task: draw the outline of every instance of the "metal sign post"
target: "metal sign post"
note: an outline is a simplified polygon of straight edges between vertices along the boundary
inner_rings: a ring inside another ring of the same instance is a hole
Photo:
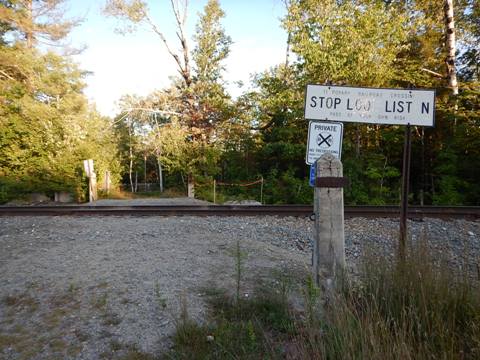
[[[399,254],[399,258],[404,261],[405,257],[406,251],[407,227],[408,201],[409,187],[409,180],[411,156],[411,125],[407,124],[405,128],[405,137],[403,154],[402,175],[402,189],[401,198],[400,221],[400,225]]]

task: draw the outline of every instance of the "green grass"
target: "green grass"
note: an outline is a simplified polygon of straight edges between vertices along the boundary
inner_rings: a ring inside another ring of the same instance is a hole
[[[181,359],[268,359],[285,358],[318,359],[480,359],[480,292],[479,279],[470,274],[453,272],[443,261],[431,258],[425,248],[421,246],[410,250],[406,260],[398,263],[366,256],[360,279],[352,283],[344,278],[327,302],[320,291],[308,281],[303,287],[304,310],[294,310],[289,304],[285,295],[275,289],[264,288],[247,299],[212,290],[209,301],[210,315],[206,323],[198,324],[188,319],[178,323],[174,341],[174,347],[166,358]]]
[[[294,330],[294,321],[285,299],[272,292],[255,295],[250,299],[237,299],[225,293],[218,294],[208,300],[211,311],[210,323],[200,325],[188,319],[178,323],[176,333],[174,337],[174,348],[168,357],[178,359],[227,359],[231,358],[252,359],[257,359],[270,356],[280,356],[281,347],[277,345],[286,341]]]
[[[362,282],[357,286],[347,285],[336,296],[326,309],[323,321],[321,341],[310,344],[310,355],[320,354],[330,359],[352,359],[357,358],[382,359],[480,359],[480,290],[478,280],[465,273],[457,274],[436,259],[431,259],[423,246],[411,250],[404,262],[390,263],[382,259],[367,258],[365,262]]]

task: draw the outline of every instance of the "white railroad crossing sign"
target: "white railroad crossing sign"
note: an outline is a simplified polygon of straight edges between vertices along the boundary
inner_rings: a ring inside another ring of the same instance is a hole
[[[315,163],[316,160],[326,153],[330,153],[339,159],[341,158],[341,151],[343,135],[343,124],[341,123],[310,121],[309,126],[306,157],[306,163],[310,165]]]

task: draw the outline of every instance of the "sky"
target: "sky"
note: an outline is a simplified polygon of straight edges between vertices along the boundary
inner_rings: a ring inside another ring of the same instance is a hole
[[[83,69],[93,73],[86,78],[87,87],[84,93],[103,115],[114,116],[118,111],[117,103],[121,96],[127,94],[147,95],[154,90],[166,87],[170,84],[169,76],[176,75],[175,61],[168,53],[157,35],[145,28],[130,34],[121,35],[114,32],[119,20],[104,15],[102,11],[105,1],[85,0],[69,0],[67,4],[68,10],[67,16],[80,17],[84,19],[81,25],[75,28],[69,37],[73,47],[87,46],[85,50],[73,58]],[[227,89],[233,97],[237,96],[247,89],[252,74],[263,71],[284,61],[286,48],[286,33],[281,27],[281,19],[285,12],[282,0],[219,0],[226,15],[222,23],[226,32],[232,39],[231,53],[225,63],[226,69],[224,77],[228,84]],[[175,34],[175,23],[169,0],[147,1],[152,16],[158,26],[164,33],[173,48],[177,49],[178,41]],[[193,45],[191,39],[199,15],[208,0],[190,0],[186,31],[192,49]],[[242,89],[235,84],[240,80],[245,84]]]

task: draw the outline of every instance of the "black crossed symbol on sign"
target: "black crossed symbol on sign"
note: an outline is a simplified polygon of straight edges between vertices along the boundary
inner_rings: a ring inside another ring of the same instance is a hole
[[[325,143],[328,147],[330,147],[332,143],[332,136],[330,133],[329,135],[325,137],[320,133],[318,135],[317,142],[318,146],[320,146]]]

